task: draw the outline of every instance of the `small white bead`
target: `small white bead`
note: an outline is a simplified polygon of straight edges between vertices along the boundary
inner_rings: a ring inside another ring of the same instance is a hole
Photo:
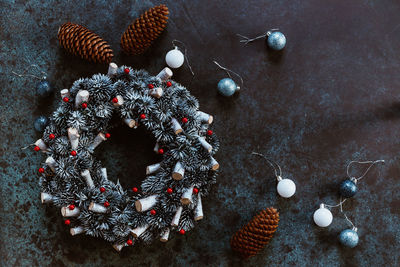
[[[165,58],[166,62],[167,65],[172,68],[178,68],[182,66],[184,62],[184,56],[181,51],[177,49],[172,49],[174,50],[171,50],[167,53]]]
[[[317,225],[321,227],[325,227],[329,226],[332,222],[333,218],[332,213],[327,208],[321,207],[319,209],[315,211],[313,217],[314,221]]]
[[[294,182],[292,180],[288,179],[284,179],[279,181],[277,187],[277,191],[279,195],[285,198],[289,198],[295,194],[296,190],[296,186]]]

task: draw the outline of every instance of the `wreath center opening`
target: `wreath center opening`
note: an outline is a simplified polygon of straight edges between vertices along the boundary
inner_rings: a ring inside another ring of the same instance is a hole
[[[120,125],[111,132],[112,136],[108,141],[100,145],[95,151],[96,156],[106,168],[111,180],[115,182],[119,181],[123,188],[127,189],[138,188],[140,191],[140,185],[146,176],[146,166],[150,165],[153,162],[161,161],[161,155],[154,152],[154,145],[157,141],[152,134],[143,127],[141,126],[134,130],[129,128],[124,125]]]

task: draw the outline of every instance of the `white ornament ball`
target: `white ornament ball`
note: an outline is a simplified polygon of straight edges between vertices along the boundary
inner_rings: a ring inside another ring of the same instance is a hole
[[[179,50],[178,49],[175,49],[171,50],[167,53],[165,58],[166,62],[167,65],[172,68],[178,68],[182,66],[184,62],[184,57],[183,53]]]
[[[285,198],[289,198],[295,194],[296,190],[296,186],[294,182],[290,179],[283,179],[279,181],[277,187],[277,191],[279,195]]]
[[[333,218],[331,211],[324,207],[320,207],[319,209],[314,212],[313,218],[315,223],[320,227],[325,227],[329,226],[332,222]]]

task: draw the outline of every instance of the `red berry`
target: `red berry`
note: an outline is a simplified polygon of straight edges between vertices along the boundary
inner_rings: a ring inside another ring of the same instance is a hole
[[[85,101],[84,103],[82,103],[81,107],[82,105],[82,108],[86,109],[88,105],[87,104]]]
[[[213,131],[212,130],[208,130],[207,133],[207,135],[211,136],[213,133]]]
[[[129,240],[128,239],[126,243],[128,244],[126,245],[132,246],[133,245],[133,241],[130,239]]]
[[[183,123],[187,123],[188,121],[189,120],[185,117],[181,119],[183,120],[182,121]]]
[[[53,134],[49,134],[49,138],[52,139],[56,138],[55,137],[55,135]]]
[[[105,136],[106,138],[110,138],[111,137],[110,133],[106,133]]]
[[[167,88],[168,87],[172,86],[172,84],[169,80],[166,84]]]
[[[138,193],[138,188],[134,187],[133,186],[132,191],[136,193],[137,191]]]
[[[155,215],[156,213],[156,212],[153,208],[150,212],[151,215]]]
[[[65,226],[66,225],[70,225],[70,223],[71,223],[69,219],[68,219],[64,221]]]
[[[63,101],[67,103],[68,101],[69,103],[69,98],[68,97],[64,97],[63,100]]]
[[[159,149],[158,150],[159,155],[160,154],[164,154],[164,150],[161,148]]]
[[[125,68],[124,70],[125,74],[129,74],[130,70],[129,68]]]
[[[183,229],[182,229],[178,232],[182,235],[186,234],[185,233],[185,230]]]
[[[172,188],[168,188],[167,191],[168,194],[172,194],[173,193],[173,189]]]
[[[113,103],[118,103],[118,98],[116,97],[115,96],[112,100]]]
[[[104,207],[109,207],[110,205],[111,204],[107,201],[104,202]]]
[[[152,84],[148,84],[148,88],[151,89],[155,88],[154,87],[154,85]]]
[[[74,210],[75,209],[75,205],[71,204],[68,206],[69,210]]]
[[[198,194],[199,190],[199,189],[195,187],[194,189],[193,187],[193,192],[194,194]]]
[[[100,187],[100,192],[104,193],[106,190],[104,187]]]
[[[40,147],[39,146],[35,146],[34,149],[34,151],[40,151]]]
[[[146,117],[146,115],[145,114],[141,114],[140,117],[141,119],[145,119]]]
[[[39,168],[38,171],[40,173],[44,173],[45,169],[44,171],[44,168]]]
[[[72,150],[70,154],[73,156],[76,156],[77,154],[78,153],[74,150]]]

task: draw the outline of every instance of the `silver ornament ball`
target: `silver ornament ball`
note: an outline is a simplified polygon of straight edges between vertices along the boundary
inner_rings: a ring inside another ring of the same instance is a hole
[[[34,126],[35,130],[39,132],[43,132],[44,130],[47,126],[49,122],[49,119],[47,117],[43,116],[39,116],[34,122]]]
[[[284,34],[278,31],[274,31],[269,34],[266,41],[267,41],[267,45],[272,49],[277,51],[281,50],[285,47],[286,43],[286,38]]]
[[[345,198],[349,198],[354,196],[355,195],[357,191],[357,187],[355,183],[355,182],[351,181],[353,180],[347,179],[348,180],[344,180],[340,185],[340,187],[339,191],[342,197],[343,196]]]
[[[225,78],[221,80],[220,80],[217,86],[218,88],[218,92],[222,95],[226,97],[232,96],[239,88],[235,82],[230,78]]]
[[[36,86],[36,92],[39,96],[43,97],[47,97],[48,96],[52,93],[53,89],[50,84],[46,79],[42,79]]]
[[[341,232],[339,236],[339,240],[341,244],[347,247],[353,248],[357,245],[359,241],[359,237],[357,233],[354,229],[346,229]]]

